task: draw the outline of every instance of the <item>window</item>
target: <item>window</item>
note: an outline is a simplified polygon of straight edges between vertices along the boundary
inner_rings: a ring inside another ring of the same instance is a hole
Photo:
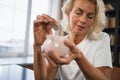
[[[48,14],[57,19],[57,15],[56,15],[58,10],[57,9],[59,1],[57,0],[1,0],[0,3],[0,9],[1,13],[0,18],[0,56],[20,56],[33,55],[33,30],[33,22],[38,14],[40,15],[44,13],[47,14]]]
[[[31,15],[30,25],[29,38],[28,52],[29,55],[33,55],[33,22],[36,18],[37,15],[48,14],[50,15],[50,0],[33,0],[32,2]],[[44,6],[43,7],[43,5],[44,5]]]
[[[28,1],[26,0],[1,0],[0,3],[0,9],[1,13],[0,18],[0,56],[17,56],[24,52],[24,42],[23,44],[25,37],[25,33],[26,21],[27,11],[27,7]],[[17,53],[19,54],[16,54]]]

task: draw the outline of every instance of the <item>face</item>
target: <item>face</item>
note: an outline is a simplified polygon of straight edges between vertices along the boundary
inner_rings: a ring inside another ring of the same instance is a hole
[[[70,24],[70,29],[73,34],[78,35],[86,35],[89,31],[95,20],[95,5],[87,0],[75,0],[74,5],[71,11],[68,16],[68,17]]]

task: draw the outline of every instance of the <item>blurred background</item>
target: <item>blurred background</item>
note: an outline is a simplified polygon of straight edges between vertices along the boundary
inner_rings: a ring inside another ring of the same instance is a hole
[[[59,16],[57,15],[60,14],[60,8],[61,4],[60,3],[65,0],[0,0],[0,59],[3,59],[4,57],[4,60],[0,60],[0,80],[34,80],[33,70],[26,69],[16,64],[18,64],[18,58],[27,57],[33,57],[33,22],[36,18],[37,15],[46,14],[50,15],[51,16],[57,20],[58,20]],[[15,58],[13,63],[10,58]],[[5,60],[11,60],[7,62]],[[27,64],[27,62],[24,62],[24,64]],[[23,63],[21,62],[20,62],[21,64]]]
[[[37,15],[47,14],[59,21],[62,19],[61,7],[65,1],[66,0],[0,0],[0,80],[34,80],[34,76],[32,68],[33,60],[33,22],[36,18]],[[108,23],[106,27],[103,31],[109,34],[110,36],[111,49],[113,62],[113,66],[115,67],[112,72],[112,80],[120,80],[119,74],[120,74],[120,30],[120,0],[102,0],[105,2],[106,12],[107,19]],[[63,30],[65,29],[63,26]]]

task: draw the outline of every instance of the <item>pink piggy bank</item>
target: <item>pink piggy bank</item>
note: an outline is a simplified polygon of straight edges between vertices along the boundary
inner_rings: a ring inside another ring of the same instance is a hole
[[[67,38],[66,37],[60,36],[59,36],[48,35],[46,40],[44,42],[42,46],[42,51],[45,51],[43,52],[48,53],[49,50],[54,50],[58,55],[63,57],[68,56],[69,48],[66,46],[65,46],[63,41]]]

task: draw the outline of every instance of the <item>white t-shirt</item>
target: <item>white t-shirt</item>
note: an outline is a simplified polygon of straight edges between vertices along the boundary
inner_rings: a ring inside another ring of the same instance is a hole
[[[97,40],[89,40],[88,38],[84,38],[77,46],[83,53],[84,55],[93,66],[96,67],[108,66],[112,68],[112,61],[111,57],[110,44],[110,40],[109,35],[103,32],[100,32],[99,35],[99,39]],[[86,80],[83,74],[75,61],[73,60],[70,64],[66,65],[62,65],[59,69],[60,75],[61,80]]]

